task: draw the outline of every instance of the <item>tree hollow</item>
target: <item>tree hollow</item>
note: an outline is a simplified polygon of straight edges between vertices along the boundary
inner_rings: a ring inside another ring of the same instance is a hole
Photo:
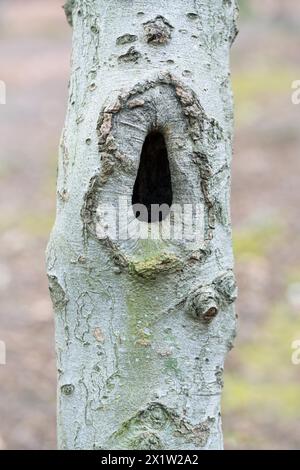
[[[171,175],[169,164],[167,146],[163,134],[158,131],[151,131],[146,137],[142,149],[138,171],[133,190],[132,201],[133,211],[136,218],[141,221],[150,223],[164,220],[169,213],[173,197]]]

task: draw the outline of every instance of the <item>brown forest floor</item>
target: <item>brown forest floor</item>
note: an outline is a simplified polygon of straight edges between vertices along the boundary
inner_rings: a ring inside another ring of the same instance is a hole
[[[227,361],[223,405],[225,444],[230,449],[277,448],[300,448],[300,367],[291,364],[291,341],[300,338],[300,281],[299,210],[300,140],[299,123],[300,107],[291,104],[291,82],[300,78],[300,55],[299,46],[300,8],[295,1],[272,0],[265,2],[242,0],[241,32],[232,50],[232,71],[236,102],[236,132],[233,168],[232,207],[237,274],[240,292],[238,301],[239,333],[235,348]],[[62,0],[2,0],[0,8],[0,29],[1,79],[7,83],[7,104],[0,106],[1,147],[0,152],[0,338],[7,346],[7,365],[0,368],[0,449],[55,449],[55,371],[53,318],[44,270],[44,252],[48,235],[54,218],[57,147],[66,107],[71,34],[61,9]]]

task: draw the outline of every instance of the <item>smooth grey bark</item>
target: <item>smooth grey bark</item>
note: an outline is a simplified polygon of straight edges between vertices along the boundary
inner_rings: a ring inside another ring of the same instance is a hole
[[[68,111],[61,141],[57,189],[57,216],[47,250],[47,262],[50,290],[55,312],[58,379],[58,440],[60,449],[222,449],[220,404],[224,360],[235,336],[235,316],[233,304],[236,294],[233,265],[229,203],[232,142],[232,103],[229,62],[230,46],[236,34],[237,9],[233,0],[123,0],[73,0],[66,7],[67,18],[73,26],[73,49]],[[98,209],[100,204],[110,203],[116,206],[119,194],[131,197],[138,168],[142,145],[149,131],[154,128],[162,131],[167,145],[173,188],[173,203],[201,203],[204,217],[204,241],[200,247],[172,240],[114,240],[108,235],[103,238]]]

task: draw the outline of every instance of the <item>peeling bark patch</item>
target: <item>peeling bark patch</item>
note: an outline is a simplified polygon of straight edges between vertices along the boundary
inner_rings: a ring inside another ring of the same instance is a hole
[[[129,109],[133,109],[135,108],[144,106],[145,103],[144,100],[140,99],[133,99],[129,101],[127,105]]]
[[[123,45],[137,41],[137,36],[132,34],[125,34],[117,38],[116,43],[118,45]]]
[[[194,291],[190,292],[186,300],[186,312],[196,319],[204,323],[210,323],[217,314],[221,306],[228,305],[234,302],[237,296],[237,289],[235,279],[233,272],[230,270],[218,277],[209,285],[200,286]]]
[[[191,92],[185,89],[181,86],[177,85],[176,88],[176,93],[179,98],[184,106],[190,106],[193,104],[194,100],[194,98]]]
[[[105,108],[105,113],[115,114],[120,111],[122,106],[119,98],[115,102]],[[102,118],[102,122],[103,124],[103,120]],[[99,129],[99,126],[98,127]],[[101,130],[101,127],[100,128]]]
[[[171,37],[171,33],[172,29],[174,29],[172,25],[162,16],[157,16],[154,20],[144,23],[144,31],[146,40],[148,44],[158,45],[167,43]]]
[[[100,129],[99,134],[101,141],[105,141],[111,130],[112,126],[112,114],[110,113],[104,113],[102,123]]]
[[[141,55],[132,45],[125,54],[121,55],[118,57],[118,61],[124,63],[128,63],[132,62],[133,63],[137,63],[141,56]]]

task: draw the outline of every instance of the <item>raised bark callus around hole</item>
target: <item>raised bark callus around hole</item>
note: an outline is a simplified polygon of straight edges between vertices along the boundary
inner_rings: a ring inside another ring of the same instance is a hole
[[[172,187],[167,148],[163,135],[157,131],[153,131],[148,134],[143,145],[138,172],[133,191],[132,201],[135,217],[142,221],[150,223],[163,220],[169,214],[169,209],[172,203]],[[142,211],[139,205],[143,205],[148,212]],[[161,210],[156,209],[162,205]]]
[[[236,8],[234,0],[175,0],[171,1],[67,0],[66,11],[68,20],[73,23],[73,47],[69,102],[59,161],[57,218],[47,250],[49,283],[55,314],[58,381],[58,440],[60,449],[222,449],[220,405],[224,359],[233,342],[236,320],[233,305],[236,294],[233,266],[229,206],[232,133],[232,109],[229,62],[230,43],[235,33]],[[131,206],[135,203],[172,205],[174,210],[185,205],[199,209],[201,222],[195,224],[197,237],[191,240],[179,231],[188,225],[171,214],[163,222],[150,224],[149,212],[143,224],[136,218]],[[128,227],[128,236],[114,236],[114,222],[120,228]],[[155,239],[134,236],[144,233],[157,235]],[[107,218],[106,207],[117,216]],[[170,219],[171,236],[165,237]]]

